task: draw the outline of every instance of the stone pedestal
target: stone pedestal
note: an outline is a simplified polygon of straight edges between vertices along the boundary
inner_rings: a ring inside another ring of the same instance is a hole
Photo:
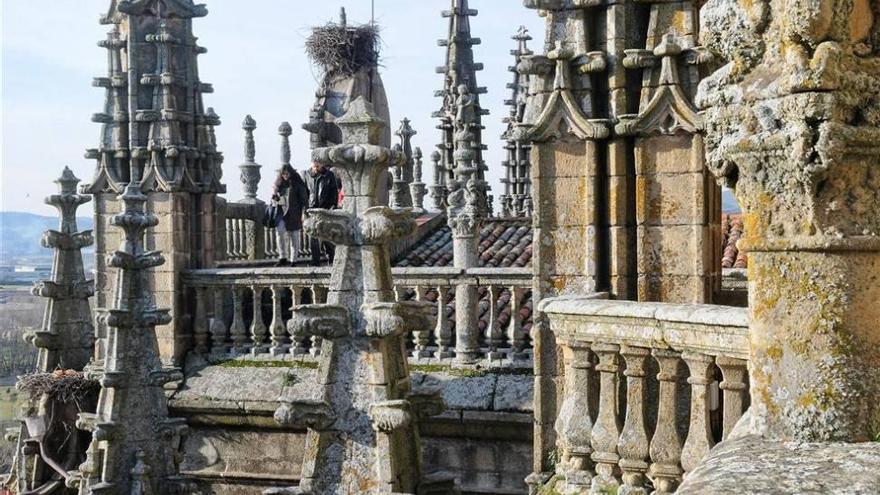
[[[871,33],[872,20],[866,0],[844,3],[825,1],[801,4],[761,3],[748,11],[727,2],[709,2],[703,10],[703,34],[708,46],[731,62],[701,83],[698,102],[704,109],[709,167],[734,190],[744,210],[745,235],[739,246],[749,252],[750,359],[752,408],[746,431],[777,440],[862,442],[871,439],[880,429],[880,294],[880,187],[880,45]]]

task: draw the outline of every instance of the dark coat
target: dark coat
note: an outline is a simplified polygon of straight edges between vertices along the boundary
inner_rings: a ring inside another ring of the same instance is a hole
[[[301,230],[303,225],[303,212],[308,203],[309,197],[309,189],[298,173],[292,173],[288,181],[276,180],[274,187],[274,192],[280,196],[286,196],[287,200],[288,208],[283,217],[285,224],[287,230]]]
[[[328,169],[324,169],[323,173],[315,174],[310,170],[306,173],[309,195],[309,208],[315,208],[332,209],[337,207],[339,192],[339,187],[338,180],[335,174]]]

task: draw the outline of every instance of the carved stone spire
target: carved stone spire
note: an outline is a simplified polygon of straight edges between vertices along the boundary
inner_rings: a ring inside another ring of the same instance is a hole
[[[121,192],[129,180],[140,181],[144,190],[207,192],[225,192],[220,180],[222,158],[210,136],[219,120],[213,112],[205,112],[201,95],[213,92],[211,85],[200,82],[196,58],[206,49],[198,46],[192,32],[192,19],[208,15],[205,7],[190,0],[140,0],[136,1],[114,1],[101,22],[114,25],[106,40],[99,44],[108,50],[108,77],[95,78],[94,85],[106,88],[105,111],[93,116],[94,121],[102,124],[102,137],[98,148],[87,151],[87,157],[97,160],[97,172],[91,184],[86,186],[88,193]]]
[[[83,266],[81,248],[92,245],[94,241],[91,230],[79,232],[77,227],[76,212],[79,206],[91,201],[91,197],[76,194],[76,185],[80,182],[66,166],[61,177],[55,181],[59,188],[59,193],[47,197],[44,202],[57,208],[60,214],[59,230],[48,230],[43,234],[42,245],[55,251],[51,279],[36,283],[32,290],[33,294],[48,299],[43,320],[43,328],[28,336],[39,350],[37,370],[41,372],[51,372],[58,368],[82,371],[90,360],[94,351],[95,334],[88,299],[94,294],[94,281],[86,279]]]
[[[295,493],[316,494],[371,493],[453,493],[453,482],[427,481],[422,475],[418,423],[427,415],[442,412],[442,399],[435,395],[415,395],[411,390],[404,340],[409,331],[430,326],[431,304],[420,302],[394,302],[390,265],[390,241],[410,234],[415,224],[408,210],[376,206],[376,186],[388,167],[399,166],[407,161],[404,154],[378,144],[386,124],[376,116],[371,104],[359,97],[351,105],[348,112],[336,121],[342,132],[342,144],[314,150],[313,160],[332,166],[342,179],[346,197],[344,210],[312,210],[304,228],[310,235],[338,244],[327,304],[295,306],[288,330],[298,339],[314,336],[323,337],[319,382],[324,385],[320,400],[286,402],[275,413],[276,420],[285,425],[307,426],[309,430],[300,485]]]
[[[145,493],[166,493],[170,476],[177,473],[180,437],[186,428],[184,419],[169,419],[163,387],[165,383],[181,379],[182,375],[176,368],[163,368],[159,355],[155,326],[170,322],[168,310],[155,308],[147,271],[163,264],[164,260],[159,252],[145,250],[144,242],[145,232],[159,223],[157,217],[145,211],[146,198],[137,183],[130,183],[120,199],[124,207],[123,212],[113,217],[111,223],[123,231],[123,241],[108,263],[116,269],[116,297],[112,307],[101,312],[100,318],[104,319],[109,329],[108,347],[103,369],[98,372],[101,386],[98,409],[95,414],[81,413],[77,423],[80,428],[92,432],[92,441],[87,451],[87,459],[76,476],[81,494],[102,493],[131,493],[137,486],[147,484]],[[152,473],[149,478],[133,476],[139,471]]]
[[[245,159],[244,163],[239,166],[241,172],[240,179],[244,188],[244,202],[255,202],[257,199],[257,192],[261,176],[261,165],[257,164],[255,160],[255,143],[253,133],[257,126],[256,121],[248,114],[242,124],[242,128],[245,132],[244,151]]]
[[[523,122],[529,85],[528,74],[520,74],[517,68],[524,58],[533,54],[527,44],[532,38],[524,26],[520,26],[513,38],[517,43],[517,48],[511,51],[516,63],[507,70],[513,73],[513,81],[507,85],[511,92],[511,98],[504,102],[510,109],[509,116],[504,118],[507,127],[502,137],[506,142],[507,159],[501,163],[505,170],[505,177],[501,180],[504,185],[504,191],[500,199],[502,216],[531,216],[531,188],[529,155],[532,146],[529,141],[517,138],[514,132],[517,126]]]
[[[413,152],[411,140],[418,133],[411,127],[409,118],[404,118],[395,134],[400,140],[399,146],[401,151],[405,154],[407,158],[406,163],[401,166],[395,168],[393,173],[394,179],[392,190],[392,202],[395,207],[409,207],[413,204],[409,186],[413,181]]]
[[[483,160],[482,152],[486,149],[482,142],[482,132],[481,117],[488,114],[488,110],[481,108],[478,95],[486,93],[486,88],[478,86],[476,72],[483,69],[483,64],[474,62],[473,46],[480,44],[480,39],[471,36],[470,27],[470,18],[477,15],[477,10],[468,8],[468,0],[451,0],[451,10],[441,12],[443,17],[449,19],[448,37],[438,41],[438,45],[446,48],[446,65],[437,68],[437,72],[444,75],[443,89],[435,94],[443,99],[441,109],[433,114],[441,120],[438,127],[443,135],[439,147],[441,151],[441,160],[447,172],[447,188],[451,187],[451,181],[459,179],[459,173],[454,155],[457,150],[456,131],[456,114],[458,110],[458,101],[464,91],[469,99],[473,114],[472,128],[473,142],[470,146],[475,154],[473,161],[476,168],[475,175],[479,192],[482,196],[481,203],[486,204],[489,188],[485,180],[485,172],[487,168]]]

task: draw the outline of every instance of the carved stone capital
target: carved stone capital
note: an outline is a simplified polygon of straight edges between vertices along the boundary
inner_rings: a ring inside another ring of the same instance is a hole
[[[345,211],[341,210],[311,209],[307,211],[308,217],[305,221],[303,227],[306,233],[310,236],[339,245],[353,245],[355,242],[354,227],[355,223],[351,215]]]
[[[375,338],[382,338],[399,336],[409,332],[431,328],[432,324],[432,313],[433,303],[422,301],[401,301],[392,303],[377,303],[367,304],[362,307],[366,328],[366,335]]]
[[[284,403],[277,408],[274,414],[274,418],[277,423],[282,426],[293,426],[306,427],[318,431],[323,431],[328,429],[332,425],[335,420],[335,416],[330,405],[326,402],[320,401],[299,400]]]
[[[411,423],[413,418],[409,401],[405,400],[392,400],[372,404],[370,405],[369,414],[374,429],[379,432],[386,433],[391,433],[397,430],[408,427]]]
[[[345,307],[327,304],[311,304],[307,305],[296,305],[291,308],[292,315],[287,325],[289,333],[297,340],[301,340],[311,337],[320,337],[326,339],[336,339],[348,336],[351,332],[351,321],[349,313]]]
[[[416,225],[409,208],[395,209],[383,206],[371,207],[365,211],[360,224],[360,232],[365,245],[383,244],[390,241],[406,237],[414,231]]]

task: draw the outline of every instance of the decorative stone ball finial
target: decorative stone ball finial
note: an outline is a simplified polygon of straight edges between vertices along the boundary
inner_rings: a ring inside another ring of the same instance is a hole
[[[289,140],[289,138],[292,133],[292,127],[290,123],[285,121],[279,127],[278,132],[282,139],[281,148],[281,162],[282,166],[290,164],[291,158],[291,150]]]

